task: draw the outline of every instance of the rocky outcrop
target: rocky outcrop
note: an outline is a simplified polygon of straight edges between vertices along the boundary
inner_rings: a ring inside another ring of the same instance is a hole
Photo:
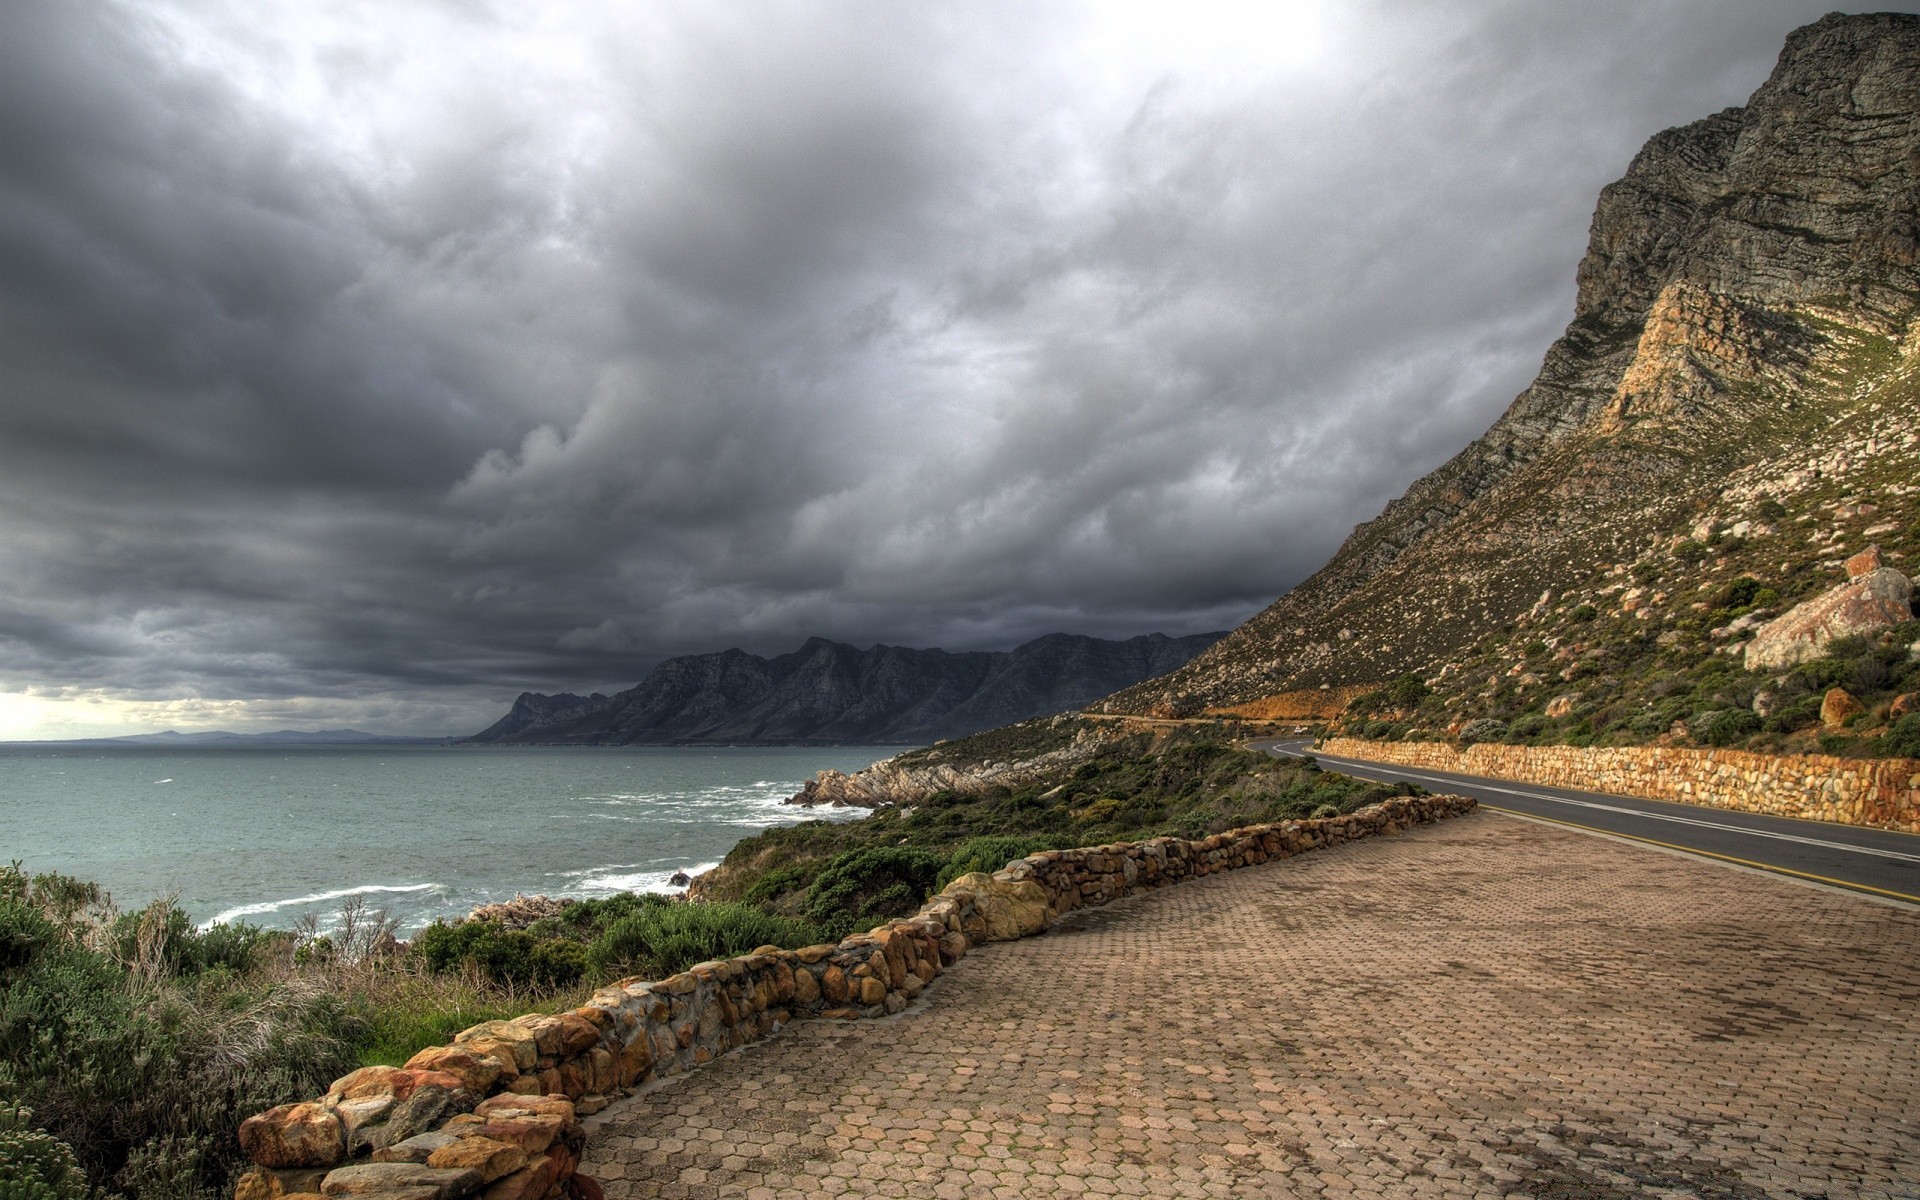
[[[1430,675],[1479,639],[1523,617],[1544,591],[1633,555],[1713,499],[1730,474],[1843,415],[1920,343],[1920,16],[1835,14],[1791,34],[1771,76],[1745,105],[1654,136],[1599,199],[1578,281],[1575,316],[1532,382],[1488,432],[1352,533],[1328,565],[1182,669],[1127,690],[1098,706],[1105,712],[1177,715],[1321,687],[1377,684],[1409,671]]]
[[[786,803],[807,806],[872,808],[890,804],[913,805],[942,790],[974,796],[998,788],[1014,788],[1098,756],[1109,742],[1099,729],[1089,729],[1067,746],[1040,755],[1011,757],[1003,761],[930,761],[926,756],[902,757],[882,761],[851,775],[830,768],[820,772]]]
[[[815,638],[793,653],[767,659],[736,650],[668,659],[635,688],[610,696],[523,694],[503,719],[467,741],[474,744],[857,743],[923,744],[1074,708],[1124,687],[1176,668],[1222,636],[1214,633],[1174,639],[1156,633],[1119,642],[1059,633],[1031,641],[1011,651],[958,653],[877,645],[867,650]]]
[[[522,929],[539,921],[559,915],[578,901],[570,898],[552,897],[541,894],[532,895],[516,894],[511,900],[481,905],[471,910],[465,920],[491,922],[507,929]]]
[[[1821,656],[1829,644],[1841,638],[1873,633],[1913,619],[1911,581],[1902,572],[1881,566],[1877,547],[1848,559],[1849,581],[1793,608],[1781,616],[1758,627],[1743,654],[1747,670],[1781,670]]]
[[[1011,862],[999,872],[964,875],[914,915],[832,943],[792,950],[769,946],[736,958],[706,962],[660,981],[625,980],[601,989],[573,1011],[485,1022],[458,1033],[451,1045],[423,1049],[402,1068],[371,1065],[342,1076],[319,1100],[280,1106],[246,1118],[240,1129],[241,1146],[255,1165],[236,1184],[235,1200],[266,1200],[318,1194],[388,1200],[546,1200],[560,1193],[586,1200],[598,1187],[575,1179],[585,1139],[577,1117],[599,1112],[618,1094],[706,1064],[802,1018],[861,1019],[897,1015],[946,969],[979,944],[1040,934],[1062,915],[1138,893],[1472,812],[1471,798],[1422,796],[1392,799],[1344,816],[1248,827],[1194,840],[1172,838],[1037,854]]]

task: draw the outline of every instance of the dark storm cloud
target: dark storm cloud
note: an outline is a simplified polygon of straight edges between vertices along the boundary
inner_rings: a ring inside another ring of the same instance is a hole
[[[1348,530],[1483,429],[1525,383],[1566,319],[1593,199],[1651,132],[1744,100],[1814,3],[1497,4],[1204,6],[848,5],[523,6],[6,5],[0,15],[0,690],[201,705],[181,720],[352,719],[416,728],[470,726],[521,687],[620,685],[662,655],[734,645],[774,651],[814,633],[856,641],[1000,647],[1049,630],[1186,632],[1233,624],[1320,565]]]

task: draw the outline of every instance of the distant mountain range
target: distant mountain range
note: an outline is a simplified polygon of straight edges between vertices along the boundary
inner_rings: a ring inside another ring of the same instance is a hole
[[[815,637],[794,652],[769,659],[737,650],[667,659],[639,685],[611,696],[523,693],[500,721],[464,742],[468,744],[789,744],[834,743],[924,744],[1076,707],[1179,667],[1224,636],[1214,633],[1175,638],[1152,634],[1119,641],[1064,634],[1043,636],[1007,652],[956,652],[877,645],[865,650]]]
[[[187,733],[171,730],[157,733],[106,738],[73,739],[63,744],[181,747],[340,745],[386,744],[443,744],[452,739],[383,736],[352,729],[314,731],[283,730],[253,734],[244,734],[225,731],[207,731]]]

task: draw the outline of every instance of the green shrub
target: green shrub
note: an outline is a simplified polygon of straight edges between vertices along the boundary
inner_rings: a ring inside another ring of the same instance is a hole
[[[824,860],[811,858],[767,872],[755,881],[742,898],[744,902],[752,904],[770,904],[794,893],[807,889],[824,865]]]
[[[933,890],[937,892],[958,877],[976,871],[991,873],[1001,869],[1013,860],[1044,850],[1060,848],[1060,839],[1045,835],[989,835],[970,838],[960,844],[947,859],[934,882]]]
[[[1480,718],[1466,723],[1460,731],[1459,740],[1464,744],[1472,744],[1478,742],[1497,741],[1504,737],[1508,727],[1506,722],[1493,718]]]
[[[1569,615],[1573,621],[1583,623],[1592,622],[1599,616],[1597,608],[1590,604],[1583,603],[1575,607]]]
[[[1896,719],[1882,736],[1882,745],[1885,753],[1897,757],[1920,758],[1920,713],[1908,713]]]
[[[745,954],[765,944],[793,948],[832,940],[808,921],[776,916],[749,905],[736,903],[680,903],[646,907],[620,920],[600,936],[587,952],[588,961],[604,979],[629,974],[670,975],[700,962]]]
[[[0,1102],[0,1200],[86,1200],[88,1192],[85,1178],[70,1147],[33,1126],[31,1109]]]
[[[432,971],[441,972],[474,969],[495,983],[539,989],[549,989],[571,985],[582,978],[589,964],[586,949],[580,942],[564,937],[538,937],[528,931],[507,929],[491,921],[466,921],[451,925],[437,922],[421,932],[414,941],[414,949]]]
[[[1525,740],[1537,737],[1551,725],[1550,719],[1541,714],[1536,713],[1523,716],[1512,722],[1507,731],[1507,736],[1513,740]]]
[[[910,913],[929,895],[946,861],[932,852],[910,847],[888,846],[853,850],[836,857],[818,874],[809,890],[804,913],[824,925],[838,928]]]
[[[1704,719],[1689,723],[1696,739],[1704,744],[1719,747],[1730,747],[1741,743],[1762,730],[1764,723],[1754,712],[1744,708],[1731,708],[1704,715]]]
[[[1818,721],[1823,698],[1816,695],[1804,695],[1793,702],[1781,705],[1765,719],[1763,727],[1768,732],[1789,733],[1804,729]]]

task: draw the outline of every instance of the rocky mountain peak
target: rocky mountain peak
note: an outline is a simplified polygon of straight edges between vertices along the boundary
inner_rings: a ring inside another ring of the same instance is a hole
[[[1354,531],[1327,566],[1181,670],[1112,697],[1103,707],[1118,713],[1229,707],[1293,690],[1367,683],[1430,669],[1469,642],[1525,613],[1545,591],[1621,558],[1685,513],[1706,507],[1714,483],[1849,411],[1898,369],[1901,353],[1920,342],[1913,329],[1920,299],[1920,17],[1902,14],[1833,15],[1792,33],[1771,75],[1745,105],[1654,135],[1599,199],[1577,279],[1576,317],[1547,353],[1539,375],[1485,434]]]

